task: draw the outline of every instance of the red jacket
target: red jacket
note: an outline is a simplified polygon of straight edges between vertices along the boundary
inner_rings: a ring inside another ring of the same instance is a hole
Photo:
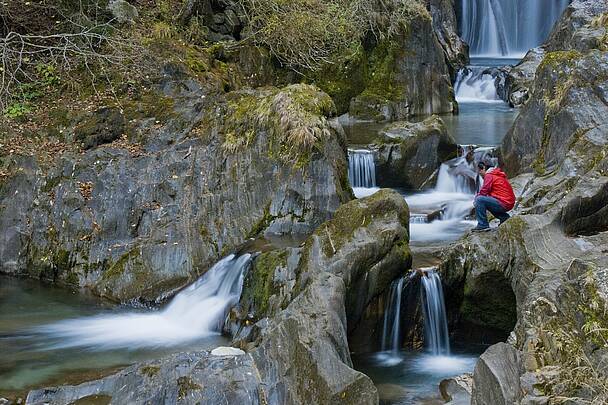
[[[511,210],[514,206],[515,202],[515,195],[505,173],[498,168],[492,168],[487,171],[483,181],[483,185],[477,195],[495,197],[507,211]]]

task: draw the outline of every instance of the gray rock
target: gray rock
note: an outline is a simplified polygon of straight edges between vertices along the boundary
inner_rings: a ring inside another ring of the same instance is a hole
[[[591,162],[578,161],[572,154],[581,149],[593,149],[600,154],[606,138],[596,135],[601,133],[605,134],[606,122],[605,118],[608,113],[608,105],[605,101],[602,89],[608,88],[608,60],[606,52],[592,51],[586,55],[569,52],[553,52],[546,55],[536,74],[534,93],[507,134],[502,145],[502,154],[507,172],[511,175],[534,169],[539,174],[550,172],[570,159],[573,164],[582,168],[586,164],[591,164],[597,159],[591,151],[585,150],[584,154]]]
[[[474,372],[471,405],[484,405],[488,404],[501,405],[510,405],[516,403],[520,395],[519,380],[519,354],[516,349],[509,345],[504,343],[499,343],[492,346],[484,352],[478,361]]]
[[[120,23],[133,23],[138,17],[138,12],[136,7],[132,5],[126,0],[111,0],[108,5],[108,9],[112,14],[115,19]]]
[[[511,105],[515,107],[523,106],[528,100],[533,89],[533,85],[536,71],[544,56],[544,49],[540,47],[529,50],[518,64],[509,70],[506,76],[504,90],[501,97]]]
[[[439,385],[440,392],[442,397],[448,404],[455,405],[469,405],[471,402],[471,397],[473,381],[473,376],[469,373],[442,380]]]
[[[283,108],[299,111],[288,94],[301,94],[331,104],[329,97],[309,86],[231,94],[231,102],[201,86],[175,67],[167,66],[160,89],[174,100],[175,110],[171,119],[155,126],[142,128],[143,150],[140,156],[132,156],[129,151],[118,147],[98,147],[80,155],[64,155],[46,174],[32,160],[15,162],[23,169],[0,190],[0,241],[0,271],[33,276],[90,288],[100,295],[119,301],[138,299],[145,301],[161,300],[206,270],[226,252],[232,250],[251,237],[261,234],[310,234],[317,226],[330,217],[340,204],[351,198],[346,179],[346,152],[339,136],[321,116],[316,130],[327,136],[307,158],[298,164],[278,156],[269,126],[239,127],[230,140],[225,137],[239,117],[214,120],[218,110],[267,97],[276,101],[271,114],[280,114]],[[239,144],[239,136],[244,139],[250,133],[249,145]]]
[[[435,115],[420,122],[415,123],[403,122],[397,122],[389,125],[380,132],[378,151],[376,155],[376,170],[377,182],[382,186],[406,187],[412,189],[420,189],[439,167],[441,163],[456,156],[458,146],[448,132],[442,119]]]

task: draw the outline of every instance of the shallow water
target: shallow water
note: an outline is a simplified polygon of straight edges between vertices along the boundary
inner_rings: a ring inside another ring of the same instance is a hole
[[[352,357],[355,367],[369,376],[378,387],[381,403],[385,405],[411,405],[425,403],[435,403],[433,400],[440,400],[436,403],[444,403],[440,399],[438,385],[442,379],[473,371],[477,359],[483,348],[469,347],[465,349],[456,350],[456,354],[449,356],[437,356],[424,352],[402,351],[396,354],[392,352],[381,352]]]
[[[517,115],[517,110],[510,108],[505,102],[493,102],[489,103],[477,102],[463,102],[459,104],[460,110],[459,115],[444,115],[441,117],[444,121],[448,129],[458,144],[468,144],[492,146],[499,145],[513,123]]]
[[[59,321],[87,316],[107,316],[120,314],[149,313],[149,309],[136,309],[128,307],[118,307],[78,291],[60,288],[31,280],[0,277],[0,347],[2,347],[0,358],[0,396],[19,393],[31,388],[54,384],[77,383],[104,375],[120,367],[129,365],[139,361],[158,358],[171,353],[187,350],[197,350],[208,349],[227,344],[227,339],[218,335],[205,337],[168,348],[158,348],[139,349],[128,347],[120,349],[105,350],[79,347],[57,348],[64,341],[62,338],[54,339],[36,332],[40,326]]]

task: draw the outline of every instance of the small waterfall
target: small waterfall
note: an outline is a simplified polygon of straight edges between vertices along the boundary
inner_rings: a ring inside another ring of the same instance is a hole
[[[230,255],[218,262],[194,283],[176,295],[164,309],[158,311],[132,312],[66,320],[38,328],[33,331],[58,342],[51,348],[84,347],[95,349],[161,347],[175,346],[220,333],[228,311],[240,298],[245,272],[251,263],[251,254],[245,254],[241,256]]]
[[[553,26],[569,3],[569,0],[460,0],[460,24],[461,36],[470,46],[470,56],[505,57],[521,57],[528,50],[541,44],[548,36]]]
[[[441,281],[439,275],[434,268],[426,269],[425,273],[421,278],[424,321],[424,329],[426,345],[429,350],[435,355],[450,355],[450,348],[446,313]]]
[[[470,66],[459,71],[456,78],[454,85],[456,95],[456,99],[459,103],[474,102],[502,102],[497,93],[496,84],[496,79],[486,67]]]
[[[371,188],[376,187],[375,165],[373,152],[369,150],[352,150],[348,150],[349,169],[348,174],[351,187],[356,188]]]
[[[402,292],[403,290],[404,276],[398,280],[395,280],[391,285],[388,304],[386,308],[385,308],[381,349],[383,351],[391,351],[397,353],[400,349],[400,340],[401,302]]]

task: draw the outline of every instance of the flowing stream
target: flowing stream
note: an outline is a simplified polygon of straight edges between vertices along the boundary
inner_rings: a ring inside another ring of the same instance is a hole
[[[41,285],[30,280],[2,279],[0,286],[0,343],[3,347],[0,359],[0,396],[43,384],[59,384],[97,378],[106,370],[111,371],[118,367],[149,359],[158,358],[177,351],[209,349],[228,344],[228,340],[220,335],[228,309],[240,298],[244,274],[250,265],[251,255],[245,254],[240,256],[230,255],[218,262],[198,280],[175,296],[164,308],[158,310],[125,308],[118,308],[78,294],[69,294],[66,290]]]
[[[349,181],[356,197],[361,198],[372,194],[377,191],[375,169],[374,155],[372,151],[364,149],[349,149],[348,152],[349,167],[348,171]]]

